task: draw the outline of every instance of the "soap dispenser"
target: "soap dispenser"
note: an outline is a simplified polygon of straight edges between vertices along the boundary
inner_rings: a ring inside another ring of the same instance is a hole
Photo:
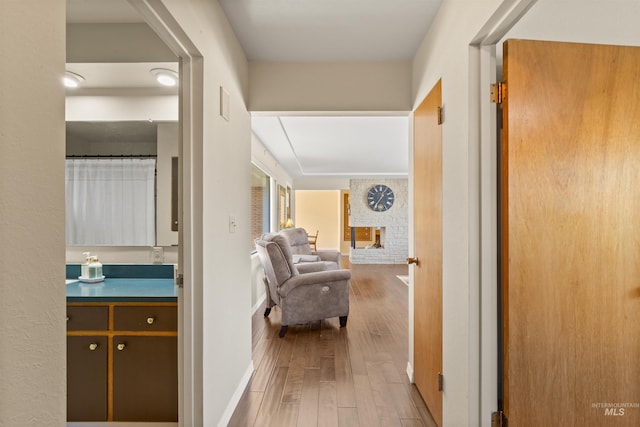
[[[80,276],[84,278],[88,278],[89,277],[89,273],[88,268],[91,261],[91,259],[90,252],[84,252],[83,254],[84,258],[84,262],[81,266],[81,274]]]
[[[88,278],[91,279],[103,279],[102,266],[97,257],[98,256],[93,256],[92,258],[91,256],[91,261],[88,266]]]

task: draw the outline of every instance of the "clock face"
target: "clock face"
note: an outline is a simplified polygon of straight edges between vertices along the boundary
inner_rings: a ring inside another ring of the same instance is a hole
[[[369,189],[367,196],[367,203],[370,209],[379,212],[387,211],[390,207],[391,208],[394,202],[394,194],[392,190],[385,185],[375,185]]]

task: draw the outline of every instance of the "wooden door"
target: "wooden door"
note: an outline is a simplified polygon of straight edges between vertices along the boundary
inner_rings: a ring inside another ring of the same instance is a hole
[[[516,40],[504,44],[504,71],[507,93],[503,106],[503,143],[501,149],[501,267],[502,281],[504,410],[510,426],[640,426],[640,183],[640,48]]]
[[[437,424],[442,426],[442,397],[438,384],[438,376],[442,370],[442,135],[439,120],[439,112],[441,105],[441,82],[439,81],[414,113],[414,252],[419,261],[414,268],[414,373],[415,383]]]

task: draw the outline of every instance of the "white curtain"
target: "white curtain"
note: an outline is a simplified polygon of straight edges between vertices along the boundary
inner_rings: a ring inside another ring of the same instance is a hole
[[[155,203],[154,199],[155,177],[155,159],[117,158],[119,159],[66,159],[66,241],[69,245],[155,246]]]

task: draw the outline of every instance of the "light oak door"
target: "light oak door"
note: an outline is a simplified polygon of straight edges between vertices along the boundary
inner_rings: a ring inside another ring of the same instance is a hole
[[[419,263],[414,264],[414,376],[416,385],[437,424],[442,426],[442,397],[439,387],[438,377],[442,370],[442,133],[439,121],[441,102],[441,82],[439,81],[414,113],[414,251]]]
[[[517,40],[508,40],[504,46],[504,74],[507,94],[503,106],[503,141],[501,149],[501,255],[503,334],[503,407],[510,426],[640,426],[640,219],[640,48]]]

